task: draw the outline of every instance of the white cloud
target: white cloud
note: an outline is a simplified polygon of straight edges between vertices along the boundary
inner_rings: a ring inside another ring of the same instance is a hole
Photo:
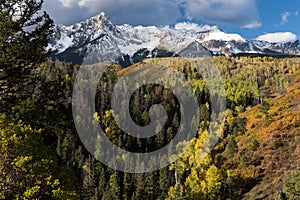
[[[45,8],[58,23],[71,23],[72,19],[82,18],[82,19],[90,17],[102,11],[104,11],[116,24],[128,23],[135,25],[141,24],[144,25],[159,25],[174,24],[178,19],[183,18],[201,20],[204,22],[227,24],[249,28],[255,28],[261,26],[255,0],[45,0]]]
[[[281,21],[281,25],[283,25],[287,23],[288,21],[288,17],[292,14],[289,12],[285,12],[281,14],[281,19],[282,17]]]
[[[77,0],[73,1],[75,0],[58,0],[62,5],[63,7],[70,8],[75,5],[76,1]]]
[[[234,25],[242,27],[246,27],[250,28],[257,27],[262,24],[258,23],[259,19],[259,16],[256,4],[256,1],[252,0],[189,0],[184,4],[188,17],[194,19],[198,19],[211,22],[218,23],[222,23]]]
[[[254,21],[254,22],[247,24],[242,27],[250,29],[258,28],[262,26],[262,23],[258,22],[259,21]]]
[[[178,2],[174,2],[174,0],[151,0],[153,1],[145,0],[45,0],[45,7],[46,11],[50,13],[51,17],[55,20],[56,23],[70,24],[71,23],[78,22],[78,17],[82,20],[89,18],[103,11],[110,17],[113,22],[119,24],[128,23],[134,25],[159,25],[174,24],[181,16],[180,10],[178,6]],[[72,22],[72,19],[76,19],[76,21]]]
[[[297,36],[294,34],[290,32],[279,32],[275,33],[268,33],[260,36],[256,38],[256,40],[265,41],[272,43],[281,43],[292,42],[296,40],[297,40]]]

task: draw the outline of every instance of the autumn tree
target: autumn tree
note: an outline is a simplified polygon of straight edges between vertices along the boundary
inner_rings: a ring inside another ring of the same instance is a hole
[[[78,197],[75,187],[76,178],[74,173],[70,168],[63,166],[59,166],[59,162],[55,153],[50,147],[45,146],[41,135],[43,130],[34,130],[29,125],[25,125],[21,122],[17,123],[9,123],[6,119],[5,115],[1,115],[0,118],[0,175],[0,199],[77,199]]]
[[[291,180],[287,181],[284,182],[284,190],[288,200],[293,200],[300,199],[300,171],[298,170],[297,170],[292,173],[292,175]]]

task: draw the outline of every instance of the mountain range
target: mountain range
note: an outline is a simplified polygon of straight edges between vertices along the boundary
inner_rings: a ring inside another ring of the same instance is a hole
[[[216,26],[210,26],[206,25],[202,26],[186,22],[178,23],[173,27],[167,26],[163,27],[147,26],[149,27],[137,26],[134,27],[128,24],[121,25],[117,25],[111,22],[108,16],[103,12],[93,17],[73,25],[68,26],[62,25],[54,25],[53,32],[49,39],[49,44],[47,48],[51,52],[50,56],[76,64],[91,64],[106,61],[111,61],[119,64],[125,67],[148,58],[155,57],[175,57],[179,56],[186,57],[199,57],[215,55],[238,56],[242,55],[257,56],[289,57],[300,55],[300,45],[299,40],[292,41],[284,43],[270,43],[266,41],[252,40],[247,40],[238,34],[230,34],[225,32]]]

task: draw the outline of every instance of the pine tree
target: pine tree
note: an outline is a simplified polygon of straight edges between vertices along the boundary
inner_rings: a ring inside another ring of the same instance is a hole
[[[234,157],[234,156],[237,152],[238,151],[236,142],[234,138],[235,137],[231,137],[231,138],[226,148],[228,153],[228,155],[230,158]]]
[[[107,190],[104,194],[102,199],[105,200],[117,200],[121,199],[121,189],[119,185],[118,177],[117,173],[113,173],[110,178],[109,183],[107,186],[108,187]]]
[[[39,1],[33,0],[1,0],[0,3],[0,79],[0,102],[1,112],[9,113],[13,110],[14,105],[18,104],[18,100],[23,100],[34,93],[34,86],[37,78],[34,74],[38,65],[46,59],[46,52],[45,48],[48,44],[48,36],[51,32],[51,28],[53,23],[48,14],[40,12],[44,0]]]
[[[169,173],[168,168],[164,167],[166,168],[162,168],[159,172],[160,172],[159,175],[159,185],[161,192],[161,197],[162,199],[166,197],[168,193],[168,190],[171,184],[170,175],[169,177],[170,171]]]

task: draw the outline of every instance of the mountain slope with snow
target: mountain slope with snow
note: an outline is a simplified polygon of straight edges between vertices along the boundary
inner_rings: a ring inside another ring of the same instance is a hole
[[[300,55],[300,46],[298,40],[284,43],[272,43],[258,40],[248,41],[238,34],[229,34],[223,31],[216,26],[201,26],[196,24],[185,22],[176,24],[174,28],[168,27],[159,28],[152,26],[147,27],[139,26],[133,27],[127,24],[121,25],[114,25],[104,13],[100,14],[84,21],[70,26],[59,25],[55,25],[53,34],[51,35],[49,44],[47,49],[52,51],[52,56],[59,58],[61,60],[68,61],[79,64],[84,63],[89,64],[104,61],[110,61],[119,63],[123,66],[127,66],[134,63],[150,57],[163,57],[176,56],[195,57],[210,56],[211,54],[220,55],[230,55],[242,53],[263,54],[267,52],[272,53]]]

